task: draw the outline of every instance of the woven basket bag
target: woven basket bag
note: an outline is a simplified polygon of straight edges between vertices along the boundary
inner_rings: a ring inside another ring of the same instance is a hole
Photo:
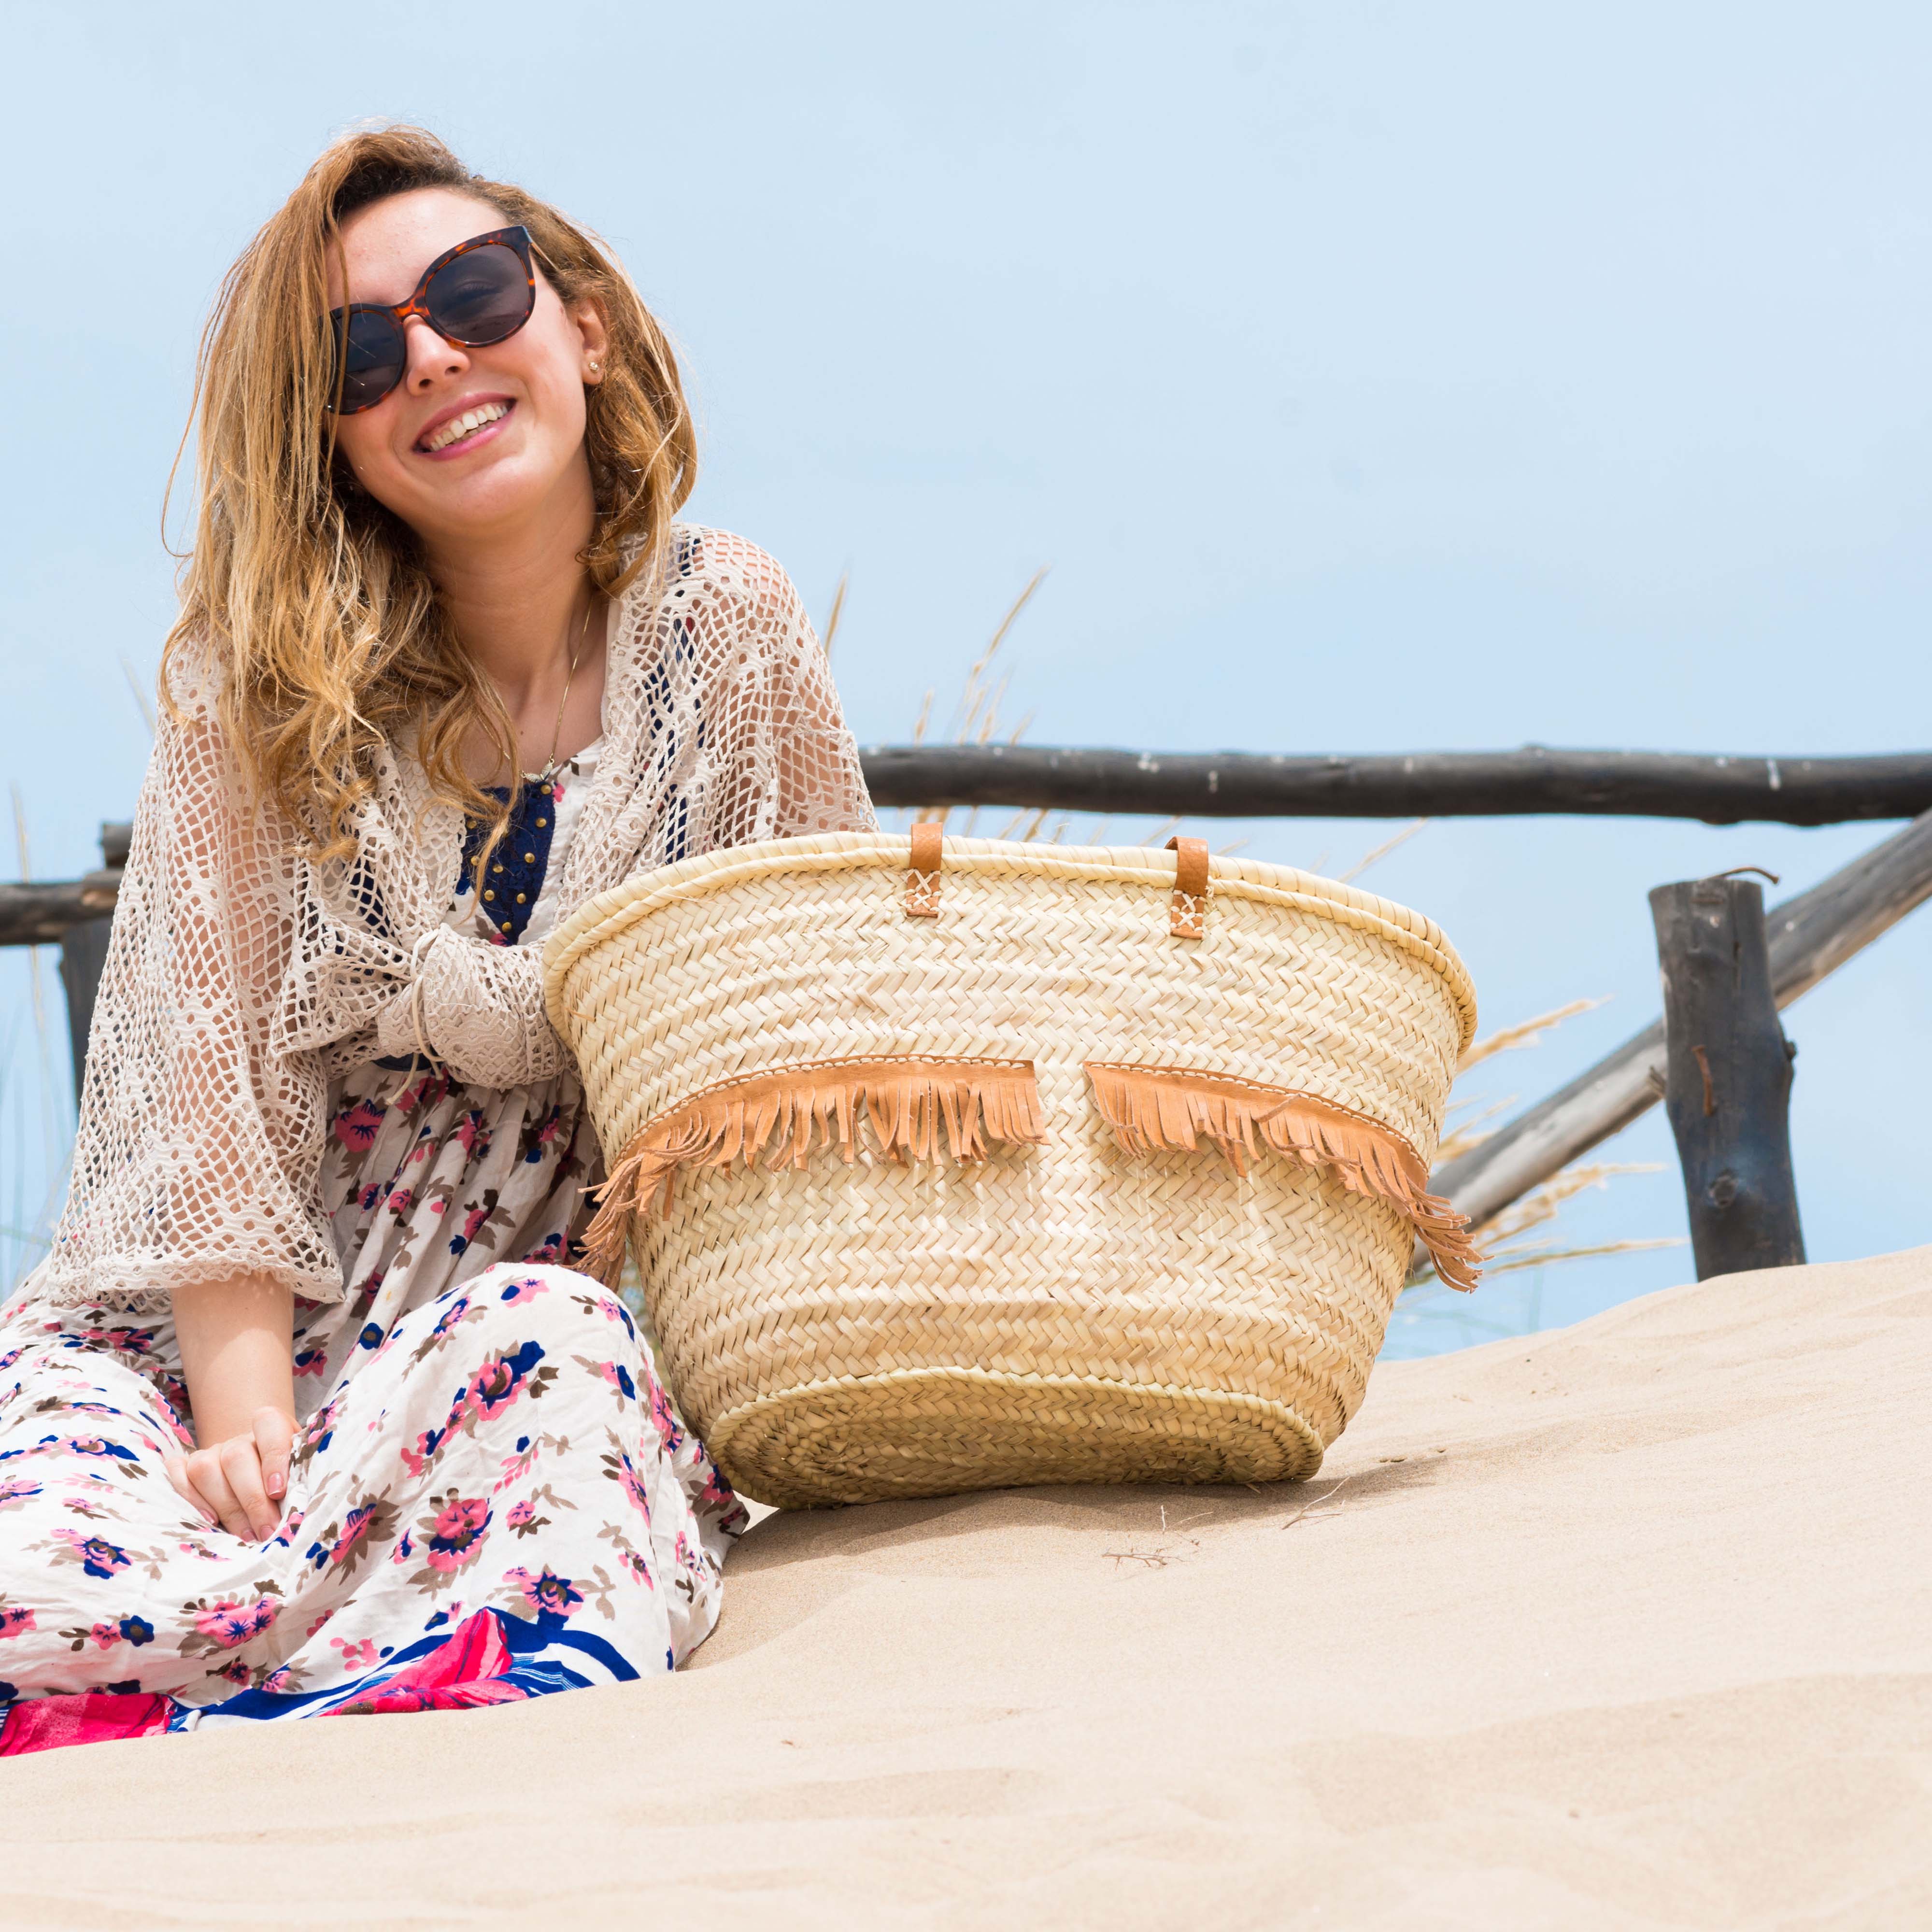
[[[1065,1481],[1275,1480],[1309,1476],[1358,1407],[1418,1235],[1446,1280],[1469,1286],[1475,1259],[1462,1221],[1425,1190],[1454,1065],[1474,1031],[1474,999],[1462,964],[1431,922],[1378,898],[1282,867],[1209,856],[1191,838],[1162,852],[947,838],[925,824],[908,836],[833,833],[734,848],[651,872],[588,902],[550,938],[544,962],[549,1015],[575,1052],[610,1173],[590,1238],[592,1268],[614,1281],[631,1245],[675,1395],[730,1480],[752,1498],[790,1507]]]

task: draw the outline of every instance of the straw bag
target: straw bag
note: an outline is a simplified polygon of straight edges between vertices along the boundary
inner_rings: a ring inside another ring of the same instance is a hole
[[[826,834],[720,851],[643,875],[586,903],[548,942],[544,973],[550,1018],[574,1050],[609,1168],[590,1264],[612,1281],[632,1244],[674,1392],[732,1483],[754,1498],[791,1506],[1077,1480],[1269,1480],[1310,1475],[1358,1406],[1418,1234],[1446,1280],[1471,1286],[1474,1259],[1462,1222],[1425,1190],[1454,1066],[1474,1029],[1474,999],[1463,965],[1431,922],[1374,896],[1285,868],[1209,856],[1195,839],[1165,852],[946,839],[928,824],[905,835]]]

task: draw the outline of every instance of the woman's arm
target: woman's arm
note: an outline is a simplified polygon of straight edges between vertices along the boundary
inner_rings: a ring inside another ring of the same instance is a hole
[[[289,1286],[256,1275],[177,1288],[173,1298],[176,1330],[195,1423],[197,1449],[169,1459],[170,1479],[186,1498],[205,1508],[234,1534],[265,1540],[273,1534],[281,1512],[294,1430],[292,1355],[292,1293]]]

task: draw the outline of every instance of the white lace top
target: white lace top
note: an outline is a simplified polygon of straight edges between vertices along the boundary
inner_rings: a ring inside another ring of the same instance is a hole
[[[322,864],[303,857],[292,830],[250,797],[214,715],[212,678],[177,685],[180,718],[164,721],[142,793],[94,1019],[68,1202],[52,1249],[29,1290],[53,1302],[163,1312],[179,1285],[253,1272],[284,1280],[310,1302],[338,1302],[344,1292],[341,1194],[322,1175],[345,1100],[378,1077],[371,1070],[428,1049],[446,1078],[470,1094],[506,1094],[574,1073],[543,1011],[539,940],[560,916],[635,872],[734,844],[874,824],[856,753],[819,645],[790,580],[763,550],[728,533],[679,526],[662,581],[633,587],[613,615],[601,737],[564,793],[572,822],[506,855],[502,878],[470,879],[460,811],[434,799],[407,748],[385,758],[350,860]]]

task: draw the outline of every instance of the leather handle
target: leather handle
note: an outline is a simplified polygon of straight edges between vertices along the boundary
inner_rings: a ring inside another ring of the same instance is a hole
[[[1166,848],[1176,853],[1175,881],[1170,904],[1170,930],[1172,935],[1197,941],[1203,937],[1210,870],[1209,848],[1204,839],[1178,836],[1168,840]]]
[[[910,862],[906,884],[904,912],[908,917],[937,917],[939,908],[940,864],[944,838],[940,825],[938,821],[920,821],[910,828]]]

